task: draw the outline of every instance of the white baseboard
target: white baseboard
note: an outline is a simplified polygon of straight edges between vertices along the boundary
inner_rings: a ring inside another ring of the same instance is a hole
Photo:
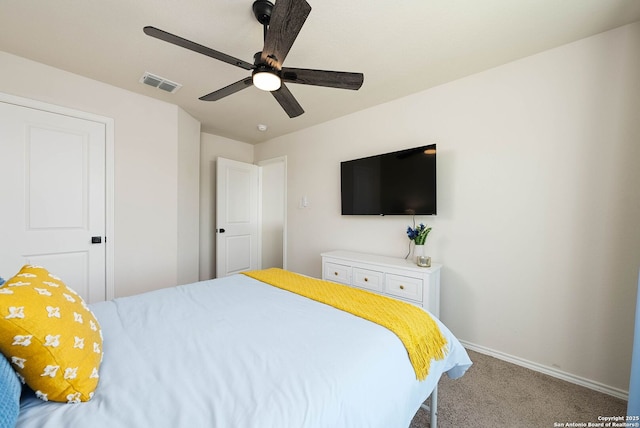
[[[568,373],[553,367],[549,367],[498,351],[462,340],[459,342],[467,349],[499,359],[511,363],[575,384],[594,390],[628,401],[629,392],[621,389],[612,387],[598,382]]]

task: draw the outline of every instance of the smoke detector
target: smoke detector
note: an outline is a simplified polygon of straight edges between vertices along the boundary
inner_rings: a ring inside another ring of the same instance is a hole
[[[183,86],[182,85],[151,73],[145,72],[141,78],[140,78],[139,82],[152,86],[170,93],[174,93]]]

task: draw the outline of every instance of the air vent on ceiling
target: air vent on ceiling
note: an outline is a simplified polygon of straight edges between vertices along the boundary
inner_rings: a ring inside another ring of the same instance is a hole
[[[145,72],[143,76],[140,78],[139,82],[152,86],[171,93],[175,93],[179,89],[183,86],[182,85],[161,77],[148,72]]]

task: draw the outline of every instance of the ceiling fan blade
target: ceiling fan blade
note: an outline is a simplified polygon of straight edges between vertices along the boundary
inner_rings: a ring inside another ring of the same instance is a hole
[[[291,119],[292,118],[299,116],[305,112],[293,95],[283,83],[279,89],[271,92],[274,97],[285,111],[288,115]]]
[[[251,76],[246,78],[225,87],[221,89],[215,91],[201,97],[198,99],[205,101],[216,101],[220,99],[235,93],[241,90],[249,87],[253,84]]]
[[[364,77],[362,73],[358,73],[318,70],[308,69],[292,68],[282,68],[281,76],[284,82],[337,88],[342,89],[358,90],[362,86]]]
[[[288,53],[311,10],[311,6],[304,0],[277,0],[273,8],[267,33],[261,57],[262,61],[275,68],[280,69]]]
[[[144,33],[150,36],[161,40],[193,51],[213,58],[241,68],[248,70],[254,69],[254,65],[244,61],[220,52],[170,33],[151,26],[145,26],[143,29]]]

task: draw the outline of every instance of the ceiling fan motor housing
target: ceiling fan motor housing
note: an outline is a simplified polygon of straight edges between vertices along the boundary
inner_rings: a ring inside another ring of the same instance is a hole
[[[259,23],[263,25],[269,25],[271,15],[274,4],[267,0],[256,0],[252,6],[253,12],[255,16]]]

